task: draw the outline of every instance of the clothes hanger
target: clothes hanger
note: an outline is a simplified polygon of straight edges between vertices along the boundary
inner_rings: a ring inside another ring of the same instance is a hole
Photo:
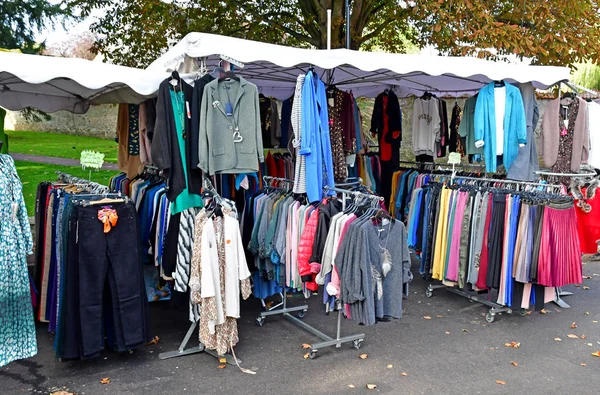
[[[494,81],[494,87],[496,88],[505,87],[505,82],[502,80],[497,80],[499,81]]]

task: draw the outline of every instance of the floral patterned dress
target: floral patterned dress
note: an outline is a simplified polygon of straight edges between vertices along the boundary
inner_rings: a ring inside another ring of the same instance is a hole
[[[0,154],[0,366],[6,365],[12,361],[31,357],[37,354],[37,344],[26,257],[32,250],[33,244],[30,226],[22,192],[22,185],[11,157],[7,155]]]
[[[196,217],[195,223],[194,240],[189,286],[191,291],[190,296],[193,302],[201,305],[199,328],[199,340],[207,349],[216,350],[219,355],[223,355],[239,342],[237,319],[225,316],[225,323],[216,326],[215,333],[211,334],[209,330],[209,321],[217,319],[217,307],[215,298],[202,298],[200,285],[202,276],[201,263],[201,237],[204,226],[209,217],[203,208]],[[223,311],[225,309],[225,267],[226,261],[225,257],[224,222],[222,218],[216,217],[213,221],[214,229],[218,246],[220,291]],[[240,281],[242,299],[247,299],[251,293],[250,278]],[[235,216],[233,212],[224,208],[223,211],[224,215]]]

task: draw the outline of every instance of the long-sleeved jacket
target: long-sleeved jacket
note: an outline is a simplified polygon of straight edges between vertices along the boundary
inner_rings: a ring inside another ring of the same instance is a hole
[[[239,81],[234,79],[228,80],[214,80],[206,85],[201,107],[198,151],[199,161],[198,167],[211,175],[219,173],[245,173],[258,171],[258,162],[264,162],[263,146],[261,129],[258,90],[256,86],[239,76]],[[228,117],[226,114],[228,100],[231,100],[233,116]]]
[[[312,254],[309,260],[309,263],[317,263],[322,264],[323,254],[331,222],[331,218],[336,214],[340,212],[342,208],[342,203],[338,200],[333,200],[319,205],[319,216],[313,244]]]
[[[151,153],[155,165],[166,174],[168,181],[168,187],[167,196],[170,201],[174,201],[187,186],[191,194],[201,194],[202,176],[199,169],[187,170],[187,181],[179,146],[170,92],[171,86],[168,78],[160,84],[156,108],[156,118]],[[192,87],[181,80],[181,87],[184,93],[184,97],[188,107],[192,97]],[[190,163],[190,156],[191,150],[190,139],[186,139],[186,163]],[[185,115],[185,133],[189,134],[191,130],[191,118]]]
[[[298,270],[302,280],[306,284],[306,288],[312,291],[316,291],[318,287],[315,281],[315,276],[320,270],[320,263],[310,263],[310,260],[313,248],[314,240],[317,229],[319,217],[319,208],[316,208],[311,214],[305,226],[301,236],[298,248]]]
[[[478,96],[475,110],[474,123],[475,143],[484,143],[483,145],[487,172],[496,172],[497,168],[496,126],[494,88],[494,83],[492,82],[481,89]],[[503,161],[505,168],[508,170],[518,155],[520,144],[525,145],[527,144],[526,136],[527,130],[524,107],[522,97],[519,89],[509,83],[505,83],[506,93],[506,98],[504,116],[504,138]]]
[[[198,149],[199,145],[200,118],[202,101],[204,93],[204,89],[208,83],[209,83],[215,79],[210,74],[206,74],[201,78],[195,81],[193,91],[191,107],[192,109],[191,132],[189,136],[191,151],[189,167],[191,169],[197,169],[200,162]]]
[[[391,161],[394,165],[398,164],[400,155],[399,150],[402,137],[402,114],[396,94],[391,90],[386,93],[382,93],[376,97],[371,120],[371,127],[370,132],[378,137],[380,149],[380,156],[382,161]],[[384,98],[387,94],[387,104],[384,106]]]

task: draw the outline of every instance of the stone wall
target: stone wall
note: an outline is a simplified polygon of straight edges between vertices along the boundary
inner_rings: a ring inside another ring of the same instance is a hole
[[[101,105],[99,106],[91,106],[86,114],[75,114],[65,111],[58,111],[49,115],[53,118],[49,121],[39,122],[29,122],[22,116],[20,112],[8,111],[5,121],[5,130],[54,132],[57,133],[96,137],[106,139],[114,139],[116,130],[116,125],[118,110],[118,105]]]

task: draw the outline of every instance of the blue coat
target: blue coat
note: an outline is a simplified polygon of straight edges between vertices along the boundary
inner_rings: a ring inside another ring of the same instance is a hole
[[[474,118],[474,134],[476,143],[484,141],[484,152],[487,172],[496,172],[497,168],[496,128],[494,88],[493,82],[480,89],[476,104]],[[505,83],[506,91],[506,98],[504,122],[504,138],[503,161],[505,168],[508,170],[519,154],[519,144],[527,144],[526,136],[527,130],[523,100],[519,89],[512,85]]]

